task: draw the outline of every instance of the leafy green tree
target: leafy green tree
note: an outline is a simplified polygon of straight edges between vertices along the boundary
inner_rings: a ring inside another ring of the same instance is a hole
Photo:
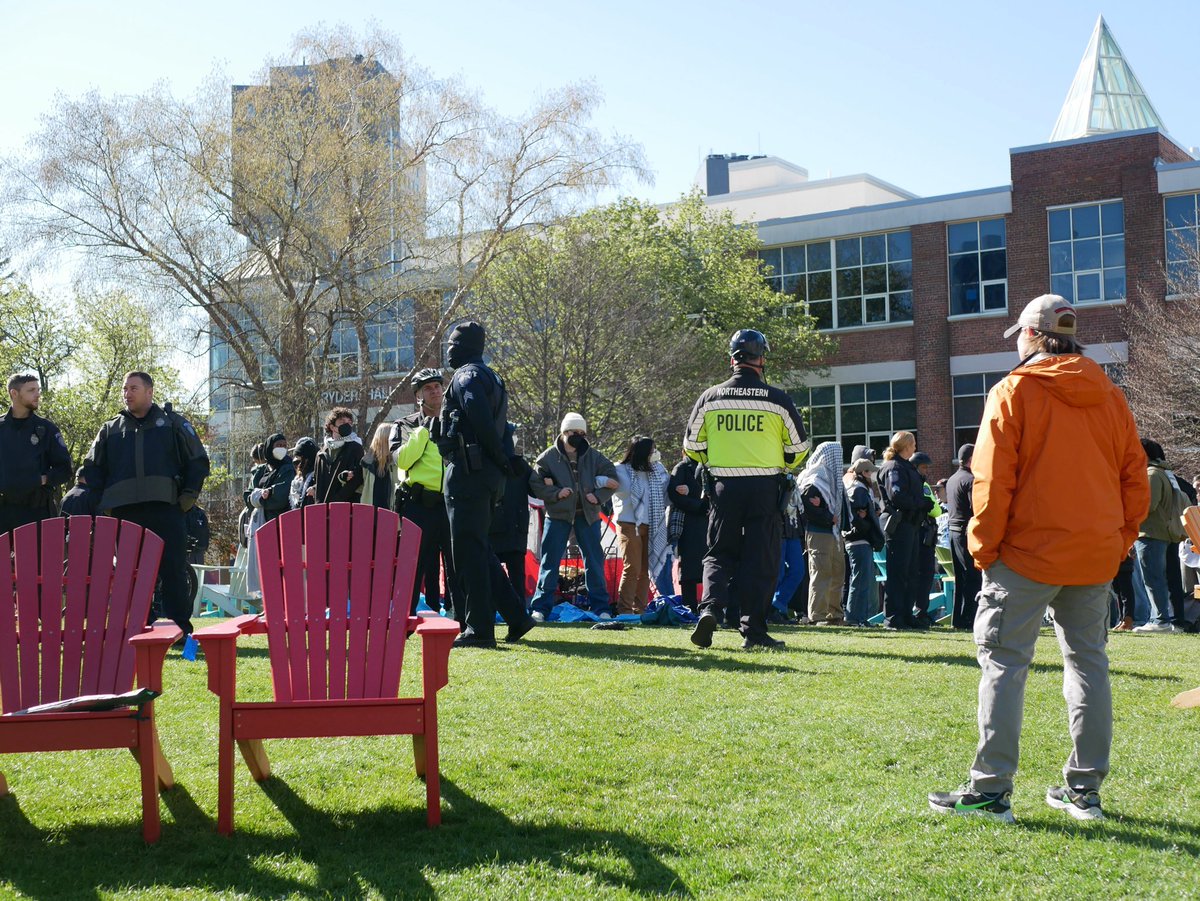
[[[172,400],[187,415],[195,418],[198,412],[185,401],[179,373],[169,362],[175,350],[156,321],[154,308],[121,292],[79,298],[72,304],[52,302],[32,292],[26,285],[20,285],[0,295],[0,359],[4,379],[12,372],[27,370],[37,373],[44,389],[41,411],[57,422],[75,462],[81,462],[102,422],[116,414],[124,406],[121,391],[124,373],[132,369],[148,370],[155,378],[155,397],[160,403]],[[198,428],[203,426],[203,414],[196,420]]]
[[[551,442],[563,415],[572,409],[581,413],[605,447],[615,452],[635,434],[652,434],[668,451],[678,449],[686,418],[700,389],[728,376],[728,336],[741,327],[762,329],[770,341],[769,378],[787,385],[831,353],[832,342],[815,331],[810,318],[796,313],[785,316],[780,296],[766,285],[755,254],[760,242],[752,229],[739,226],[728,214],[710,211],[694,193],[667,210],[629,199],[558,222],[541,234],[511,234],[503,255],[494,262],[470,302],[470,311],[484,321],[492,335],[494,359],[510,389],[510,416],[521,425],[524,450],[533,451]]]

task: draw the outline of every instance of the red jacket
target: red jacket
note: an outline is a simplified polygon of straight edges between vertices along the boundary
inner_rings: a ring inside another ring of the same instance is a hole
[[[1110,581],[1134,541],[1148,510],[1150,497],[1145,456],[1125,398],[1094,361],[1079,355],[1044,356],[1014,370],[989,393],[972,463],[974,515],[968,527],[969,548],[978,569],[986,569],[998,558],[1016,572],[1035,581],[1052,585],[1088,585]]]

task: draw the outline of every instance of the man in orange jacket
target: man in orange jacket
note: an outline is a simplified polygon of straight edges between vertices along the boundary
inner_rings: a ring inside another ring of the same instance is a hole
[[[1145,456],[1125,398],[1076,340],[1076,308],[1057,295],[1043,295],[1030,302],[1004,337],[1016,334],[1020,364],[989,393],[972,464],[974,515],[968,527],[969,550],[983,577],[974,631],[981,674],[978,715],[980,739],[970,778],[958,791],[930,793],[929,804],[937,812],[975,814],[1013,823],[1010,797],[1017,768],[1025,682],[1044,614],[1051,608],[1065,663],[1064,683],[1073,749],[1063,770],[1065,785],[1048,789],[1046,802],[1080,820],[1103,819],[1099,788],[1108,771],[1112,718],[1106,639],[1109,610],[1108,587],[1146,515],[1150,499]]]

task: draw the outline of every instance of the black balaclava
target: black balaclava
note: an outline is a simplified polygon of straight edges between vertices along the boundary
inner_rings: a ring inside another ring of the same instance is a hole
[[[449,338],[449,345],[447,353],[447,361],[451,368],[458,368],[467,363],[481,359],[485,347],[486,333],[484,327],[477,322],[469,321],[460,324],[454,328]]]

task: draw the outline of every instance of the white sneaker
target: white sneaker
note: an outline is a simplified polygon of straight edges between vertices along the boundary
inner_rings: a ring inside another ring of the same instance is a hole
[[[598,619],[601,621],[608,621],[612,619],[611,614],[605,612],[598,615]]]
[[[544,614],[538,611],[533,611],[530,615],[533,620],[538,623],[545,623],[545,618]]]
[[[1134,627],[1133,632],[1145,634],[1152,633],[1173,633],[1178,631],[1174,625],[1170,624],[1148,622],[1143,625]]]

